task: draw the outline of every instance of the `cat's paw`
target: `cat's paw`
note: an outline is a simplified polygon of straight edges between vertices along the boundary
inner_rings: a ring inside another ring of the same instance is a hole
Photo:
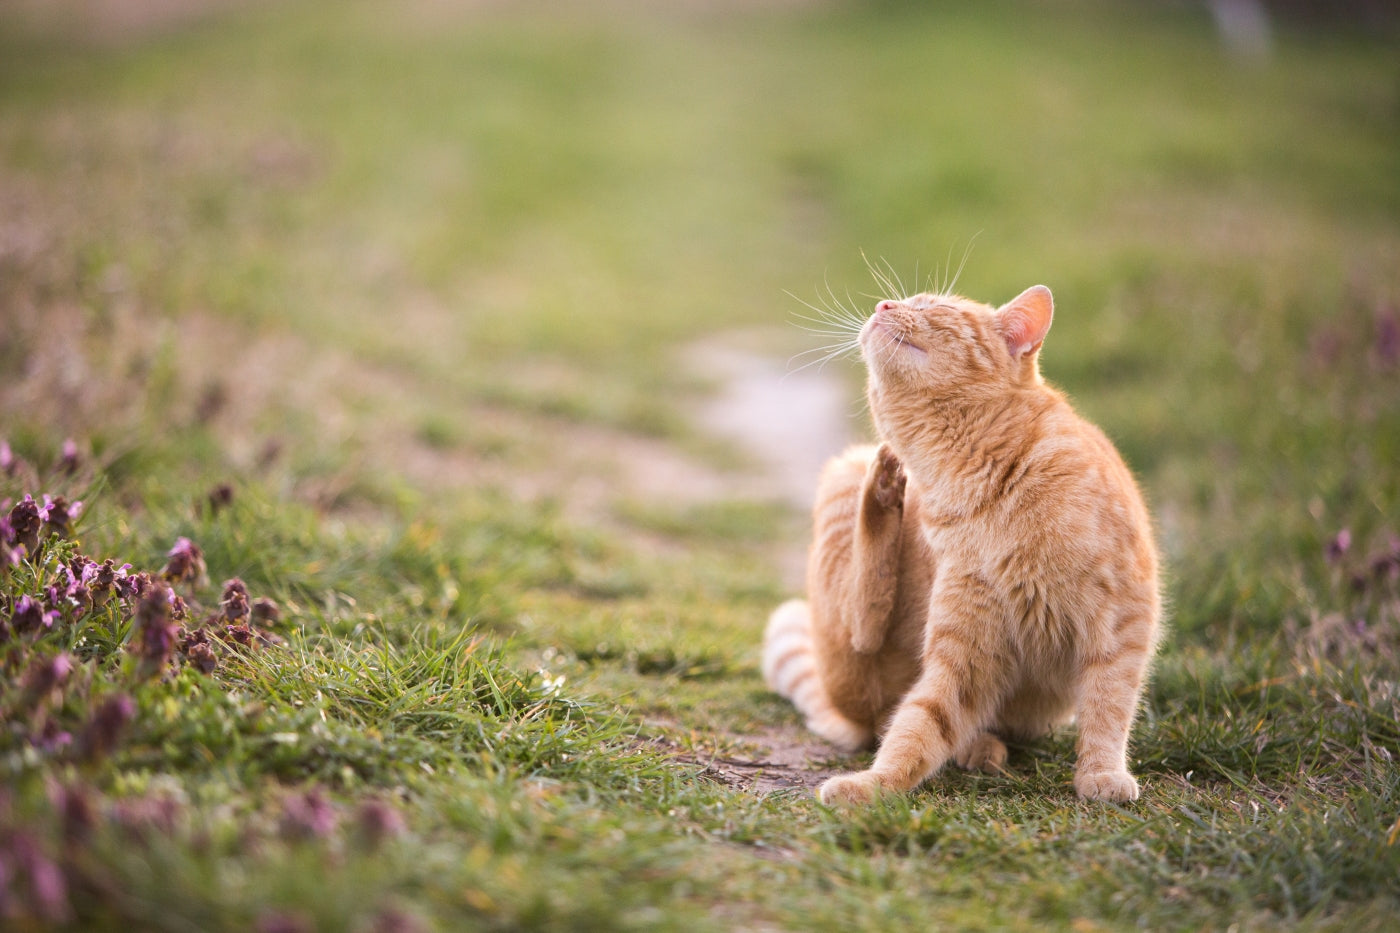
[[[1103,771],[1077,774],[1073,784],[1079,797],[1091,800],[1104,800],[1114,802],[1124,802],[1136,800],[1139,795],[1139,785],[1132,775],[1126,771]]]
[[[885,510],[893,510],[902,509],[907,478],[899,459],[887,445],[882,444],[877,452],[871,484],[871,490],[876,503]]]
[[[1003,772],[1008,753],[1006,746],[998,737],[989,732],[983,732],[969,746],[956,756],[957,765],[966,770],[976,770],[991,773]]]
[[[822,804],[833,807],[858,807],[870,804],[882,794],[884,789],[876,775],[870,770],[834,776],[823,783],[818,790],[818,797]]]

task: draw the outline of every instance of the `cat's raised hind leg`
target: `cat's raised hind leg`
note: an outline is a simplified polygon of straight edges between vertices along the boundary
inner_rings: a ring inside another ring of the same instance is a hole
[[[900,560],[906,476],[897,456],[883,443],[868,466],[861,490],[852,550],[854,610],[850,620],[850,636],[852,649],[861,654],[873,653],[881,649],[887,635],[896,598]]]

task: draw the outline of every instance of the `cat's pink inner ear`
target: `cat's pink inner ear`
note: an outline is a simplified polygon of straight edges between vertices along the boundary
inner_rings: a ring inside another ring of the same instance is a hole
[[[1049,289],[1041,284],[1029,288],[998,310],[999,328],[1013,357],[1018,358],[1039,349],[1049,330],[1053,315],[1053,298]]]

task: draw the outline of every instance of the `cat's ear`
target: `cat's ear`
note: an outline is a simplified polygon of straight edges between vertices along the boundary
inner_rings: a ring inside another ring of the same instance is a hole
[[[1049,330],[1053,315],[1053,298],[1049,289],[1042,285],[1036,285],[1027,289],[1017,297],[1000,308],[997,313],[998,328],[1005,340],[1012,357],[1018,359],[1039,349]]]

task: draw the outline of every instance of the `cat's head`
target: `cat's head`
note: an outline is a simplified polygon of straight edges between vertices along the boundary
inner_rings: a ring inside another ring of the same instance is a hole
[[[951,295],[921,294],[905,299],[880,301],[862,329],[858,340],[869,371],[871,404],[878,411],[882,403],[995,395],[1040,381],[1037,358],[1053,317],[1053,298],[1048,288],[1037,284],[999,308]]]

